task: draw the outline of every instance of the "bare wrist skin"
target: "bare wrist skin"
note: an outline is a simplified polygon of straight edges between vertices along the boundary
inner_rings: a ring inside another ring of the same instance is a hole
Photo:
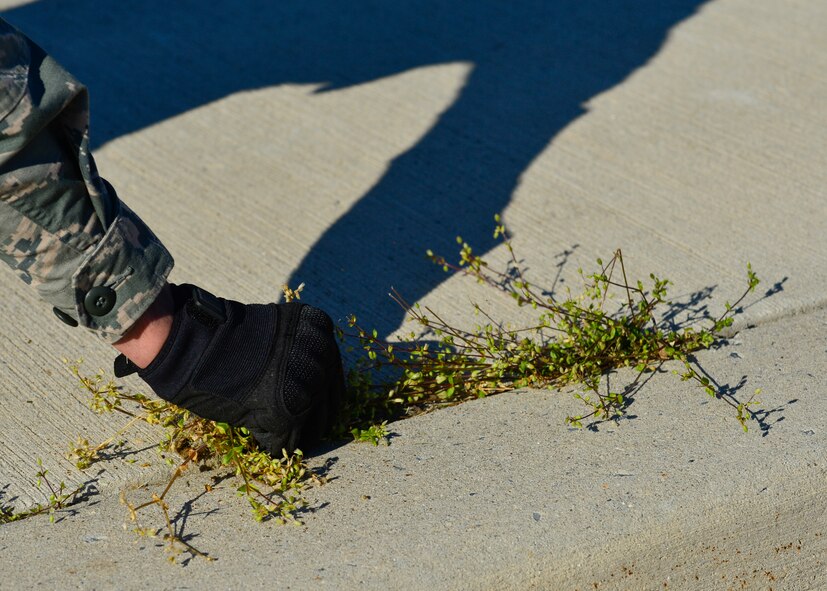
[[[146,367],[153,361],[164,345],[173,325],[173,303],[170,291],[169,285],[165,285],[156,300],[120,340],[113,344],[114,348],[125,355],[129,360],[142,369]]]

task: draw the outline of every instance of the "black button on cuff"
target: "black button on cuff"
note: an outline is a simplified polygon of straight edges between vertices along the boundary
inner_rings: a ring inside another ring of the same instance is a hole
[[[78,327],[78,321],[68,314],[59,309],[55,307],[53,310],[54,314],[63,322],[71,327]]]
[[[92,316],[98,317],[106,314],[112,310],[116,301],[116,294],[114,290],[108,287],[102,286],[97,286],[89,290],[84,299],[84,306],[87,312]]]

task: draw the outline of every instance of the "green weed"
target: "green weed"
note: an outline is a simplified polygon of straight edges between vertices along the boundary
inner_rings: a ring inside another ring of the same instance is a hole
[[[387,421],[384,421],[380,424],[372,425],[366,429],[361,429],[357,427],[351,428],[351,433],[355,441],[360,442],[368,442],[376,446],[381,442],[387,445],[388,443],[389,432],[387,428]]]
[[[508,233],[497,215],[494,236],[502,239],[510,259],[505,269],[498,270],[473,252],[473,248],[458,237],[459,261],[454,264],[428,250],[428,257],[447,272],[462,272],[482,284],[509,295],[516,306],[533,308],[537,314],[535,323],[515,329],[493,318],[478,305],[472,304],[480,322],[471,330],[449,325],[434,310],[406,302],[398,292],[391,295],[406,311],[410,321],[419,326],[424,336],[412,332],[401,342],[391,343],[379,338],[376,331],[362,328],[355,317],[350,317],[344,339],[355,339],[363,354],[348,377],[353,399],[345,411],[345,424],[371,424],[379,418],[396,417],[518,388],[558,388],[571,384],[582,384],[586,391],[575,396],[586,405],[586,413],[565,417],[568,424],[581,428],[586,420],[599,421],[620,417],[644,375],[657,370],[668,360],[682,363],[681,379],[695,381],[708,393],[735,408],[735,418],[746,431],[754,400],[738,401],[731,392],[718,391],[693,363],[692,353],[712,346],[726,328],[730,327],[742,301],[760,283],[751,266],[747,265],[747,287],[734,304],[726,303],[724,313],[697,326],[676,327],[662,319],[673,305],[668,298],[669,281],[650,274],[647,286],[641,281],[629,282],[620,249],[607,262],[597,259],[598,270],[589,274],[579,271],[583,281],[583,292],[559,298],[550,289],[541,289],[529,282],[514,252]],[[637,376],[621,389],[609,391],[601,387],[605,374],[621,368],[633,368]],[[374,380],[374,376],[388,376],[392,379]]]
[[[85,483],[73,489],[69,489],[63,481],[54,486],[48,478],[49,470],[44,468],[42,461],[39,457],[36,461],[37,469],[35,487],[42,492],[45,498],[45,502],[23,511],[16,512],[12,507],[0,505],[0,524],[15,522],[30,517],[47,513],[51,522],[55,522],[55,512],[72,504],[86,489]]]
[[[667,320],[674,305],[668,298],[669,281],[650,274],[647,283],[629,281],[620,249],[606,262],[598,259],[595,273],[578,272],[584,281],[582,293],[561,297],[528,281],[515,253],[509,236],[498,215],[493,236],[501,238],[510,258],[504,269],[495,269],[459,237],[459,261],[454,264],[428,250],[427,257],[447,272],[466,274],[479,283],[508,295],[517,307],[529,307],[536,312],[536,321],[519,329],[491,317],[480,305],[472,304],[478,322],[471,330],[451,325],[429,308],[407,303],[399,292],[391,294],[419,330],[394,343],[379,338],[376,330],[363,329],[352,315],[340,333],[350,352],[362,352],[348,374],[348,397],[334,437],[349,434],[357,441],[388,444],[387,421],[518,388],[555,388],[580,383],[585,390],[574,395],[586,405],[584,413],[565,417],[565,422],[575,427],[621,417],[644,378],[670,360],[681,364],[680,379],[694,381],[708,394],[731,406],[740,425],[747,430],[755,400],[739,401],[732,392],[718,390],[693,362],[693,352],[711,347],[732,324],[743,300],[760,282],[747,264],[747,285],[742,295],[717,318],[707,317],[702,323],[680,327]],[[113,437],[94,445],[81,436],[70,447],[69,456],[80,470],[116,455],[126,433],[137,421],[161,426],[165,434],[158,446],[164,452],[174,449],[182,458],[163,492],[136,506],[121,496],[139,535],[165,538],[173,561],[182,553],[211,559],[177,535],[165,498],[172,485],[191,464],[229,467],[239,479],[238,494],[248,500],[255,520],[297,523],[296,512],[307,504],[302,495],[308,484],[324,482],[304,464],[302,453],[275,459],[259,449],[248,431],[201,419],[172,404],[125,390],[100,372],[91,377],[81,374],[79,361],[69,368],[89,395],[93,412],[123,414],[128,420]],[[80,490],[66,492],[62,485],[52,488],[47,504],[17,515],[7,508],[0,509],[0,523],[59,509],[76,497]],[[162,512],[166,529],[139,526],[138,512],[154,505]],[[604,387],[606,373],[623,368],[633,368],[635,377],[618,390]],[[296,289],[283,288],[286,301],[300,298],[303,284]],[[38,476],[48,483],[42,466]]]
[[[156,505],[163,514],[167,529],[164,536],[173,559],[185,551],[195,556],[207,557],[178,536],[170,520],[165,498],[172,485],[191,463],[212,468],[221,466],[230,468],[241,481],[236,492],[250,503],[253,517],[259,521],[274,520],[280,523],[297,522],[296,512],[307,505],[301,494],[310,483],[322,484],[324,480],[306,468],[301,450],[275,458],[259,449],[254,439],[245,428],[231,428],[228,424],[202,419],[170,403],[126,390],[101,372],[89,377],[81,372],[80,361],[70,364],[70,370],[90,396],[90,408],[97,413],[119,413],[128,417],[127,424],[112,437],[94,447],[83,437],[70,446],[69,458],[73,459],[79,469],[85,469],[101,459],[104,452],[116,448],[115,441],[137,422],[161,426],[165,433],[158,445],[161,452],[174,451],[183,458],[176,468],[164,491],[143,504],[136,505],[121,496],[139,535],[160,535],[159,531],[140,526],[138,517],[140,510]],[[168,463],[175,463],[167,456]]]

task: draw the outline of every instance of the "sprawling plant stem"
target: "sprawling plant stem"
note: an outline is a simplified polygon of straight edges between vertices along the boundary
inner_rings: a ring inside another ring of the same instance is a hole
[[[354,399],[347,420],[373,420],[400,412],[402,407],[418,410],[524,387],[556,388],[573,383],[583,384],[588,392],[577,396],[587,405],[587,413],[565,419],[572,425],[581,426],[584,419],[604,420],[623,415],[629,395],[637,389],[643,375],[672,360],[683,363],[682,379],[697,381],[709,395],[720,398],[736,409],[739,422],[746,430],[751,400],[742,404],[727,392],[716,392],[709,380],[693,364],[691,354],[715,343],[723,329],[730,326],[741,302],[759,283],[748,265],[748,284],[742,296],[717,319],[709,318],[702,327],[673,327],[658,319],[660,310],[672,306],[666,297],[670,281],[650,275],[648,289],[641,281],[629,282],[621,250],[617,250],[608,262],[596,261],[600,270],[589,275],[580,272],[585,284],[581,294],[558,299],[550,290],[537,289],[525,277],[504,227],[498,221],[494,237],[501,236],[510,258],[504,270],[495,270],[460,239],[460,259],[456,265],[429,251],[431,260],[448,272],[460,272],[511,297],[517,306],[529,306],[537,311],[536,323],[516,329],[494,319],[477,304],[473,309],[483,321],[469,330],[448,324],[435,310],[408,302],[396,291],[391,297],[405,309],[410,320],[424,329],[424,336],[410,335],[396,344],[378,338],[377,332],[364,329],[353,316],[349,320],[350,332],[366,355],[349,376]],[[618,392],[601,389],[601,378],[609,371],[626,367],[636,369],[636,377]],[[388,367],[396,370],[391,380],[371,380],[372,375],[388,376]],[[614,291],[620,292],[620,302],[611,296]],[[425,341],[432,336],[437,342]]]

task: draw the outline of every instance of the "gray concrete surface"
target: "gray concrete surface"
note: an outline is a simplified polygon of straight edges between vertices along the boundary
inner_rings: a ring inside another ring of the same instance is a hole
[[[568,392],[519,391],[462,405],[394,424],[390,446],[346,445],[313,460],[316,467],[327,465],[330,482],[309,492],[310,508],[301,527],[258,524],[234,492],[238,482],[224,480],[209,495],[202,492],[211,475],[189,472],[169,503],[179,512],[180,532],[217,562],[192,561],[187,567],[166,564],[162,546],[124,530],[128,513],[108,489],[51,526],[45,518],[0,527],[0,551],[4,565],[27,565],[10,579],[20,588],[138,589],[142,588],[301,589],[608,589],[822,589],[826,583],[827,521],[825,442],[827,438],[827,404],[823,353],[827,311],[745,330],[725,347],[700,355],[700,364],[725,384],[736,385],[746,375],[746,392],[762,385],[762,427],[743,434],[728,408],[666,372],[655,377],[630,406],[632,418],[590,432],[565,428],[561,416],[578,409]],[[158,481],[126,490],[135,503],[164,486]],[[160,514],[146,513],[143,524],[159,524]]]
[[[333,451],[332,483],[311,493],[316,508],[302,528],[273,528],[252,523],[227,488],[197,500],[185,527],[219,562],[180,569],[164,566],[162,552],[123,531],[119,490],[163,480],[167,468],[150,449],[133,464],[109,463],[101,474],[82,475],[62,455],[80,432],[94,441],[112,435],[114,424],[91,414],[60,359],[85,357],[87,368],[108,367],[114,354],[88,336],[59,324],[9,272],[2,288],[0,346],[0,489],[4,501],[23,507],[39,500],[32,486],[36,457],[70,485],[94,478],[101,494],[54,526],[37,519],[0,528],[0,587],[107,588],[255,588],[280,584],[296,588],[578,588],[751,588],[824,589],[824,472],[825,255],[827,248],[825,78],[827,6],[804,1],[724,0],[637,3],[634,11],[594,2],[526,2],[506,11],[489,2],[337,6],[330,2],[215,4],[145,2],[138,7],[106,2],[31,2],[0,2],[3,16],[29,33],[91,87],[98,167],[173,251],[177,262],[173,280],[197,282],[218,293],[250,301],[272,299],[282,283],[307,283],[307,298],[340,318],[353,311],[388,335],[400,328],[402,317],[385,295],[391,285],[458,322],[470,322],[468,300],[483,301],[492,314],[512,318],[509,302],[429,267],[420,254],[427,248],[450,253],[457,233],[498,261],[506,255],[490,238],[491,216],[502,210],[521,256],[539,279],[553,280],[563,252],[570,251],[559,286],[576,285],[575,270],[621,247],[633,276],[654,272],[672,279],[682,302],[706,293],[713,313],[742,290],[745,262],[751,261],[770,293],[745,310],[731,344],[700,359],[723,382],[761,388],[768,429],[741,433],[725,408],[665,374],[649,383],[631,409],[638,418],[595,433],[568,431],[561,422],[573,403],[567,394],[517,392],[394,424],[395,437],[387,449],[349,445]],[[175,492],[180,503],[199,490],[201,476],[190,475],[191,488]]]

